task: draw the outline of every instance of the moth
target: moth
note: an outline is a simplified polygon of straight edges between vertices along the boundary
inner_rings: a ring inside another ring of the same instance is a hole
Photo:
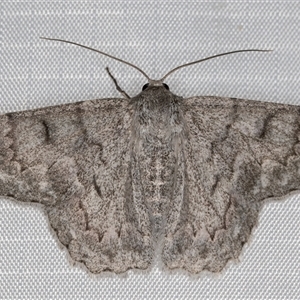
[[[279,198],[300,189],[300,179],[299,106],[270,103],[231,98],[198,96],[189,98],[183,98],[172,93],[164,82],[167,76],[180,68],[215,57],[237,52],[261,50],[243,50],[217,55],[177,67],[158,80],[151,80],[147,74],[134,65],[100,51],[92,49],[135,68],[147,78],[148,82],[141,93],[131,98],[122,90],[107,68],[117,88],[126,98],[101,99],[0,115],[0,196],[19,201],[41,203],[48,217],[50,224],[60,243],[64,245],[73,261],[85,266],[89,272],[97,274],[106,271],[122,273],[130,269],[147,269],[158,255],[167,269],[184,269],[193,275],[203,271],[220,272],[229,260],[237,258],[257,222],[258,215],[266,199]]]

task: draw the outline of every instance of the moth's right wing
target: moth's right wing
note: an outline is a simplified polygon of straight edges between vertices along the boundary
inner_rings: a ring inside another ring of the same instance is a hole
[[[138,198],[134,197],[131,162],[132,128],[133,109],[128,100],[122,99],[103,99],[9,114],[0,116],[0,196],[8,197],[20,201],[42,203],[48,215],[50,223],[62,244],[66,247],[74,261],[81,262],[93,273],[99,273],[106,270],[120,273],[132,268],[146,269],[152,261],[153,251],[150,224],[143,203],[136,203]]]
[[[204,270],[217,272],[223,269],[228,260],[238,258],[244,244],[248,241],[252,228],[257,224],[258,214],[264,200],[270,198],[278,198],[300,189],[300,107],[295,106],[238,99],[211,97],[196,97],[183,100],[181,107],[183,124],[184,129],[181,136],[181,146],[178,160],[185,171],[181,182],[183,194],[181,205],[177,211],[177,218],[173,218],[173,224],[169,224],[163,252],[163,260],[169,268],[184,268],[192,273],[198,273]]]

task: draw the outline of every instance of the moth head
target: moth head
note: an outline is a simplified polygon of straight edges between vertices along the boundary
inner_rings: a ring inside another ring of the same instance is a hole
[[[169,86],[167,84],[163,83],[155,85],[150,83],[145,84],[142,88],[142,92],[143,91],[152,86],[163,86],[168,92],[169,90]]]

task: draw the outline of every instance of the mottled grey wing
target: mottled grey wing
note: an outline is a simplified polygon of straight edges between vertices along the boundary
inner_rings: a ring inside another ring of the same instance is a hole
[[[182,146],[178,162],[184,165],[185,173],[181,188],[183,192],[183,199],[180,208],[170,214],[163,251],[163,261],[170,268],[183,268],[192,273],[197,273],[203,270],[217,272],[223,269],[229,259],[237,258],[250,235],[252,228],[257,224],[258,214],[264,200],[271,197],[281,197],[295,190],[300,190],[300,180],[299,107],[295,106],[236,99],[209,97],[196,97],[183,100],[181,107],[184,129],[181,139]],[[177,214],[176,218],[171,216]]]
[[[0,116],[0,196],[7,196],[23,202],[35,202],[43,204],[51,225],[61,242],[67,249],[73,260],[84,263],[90,272],[97,273],[107,270],[119,273],[131,268],[146,269],[151,262],[153,246],[150,241],[150,230],[144,223],[141,227],[139,215],[144,208],[141,204],[138,208],[133,202],[131,178],[131,166],[132,134],[131,123],[133,111],[127,99],[103,99],[24,112],[7,114]]]

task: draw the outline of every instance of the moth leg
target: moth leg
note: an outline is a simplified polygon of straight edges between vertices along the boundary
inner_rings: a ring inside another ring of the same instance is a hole
[[[108,74],[113,81],[115,85],[117,90],[127,99],[128,99],[132,98],[122,89],[121,88],[118,84],[116,79],[113,76],[110,71],[108,67],[106,67],[106,70]]]

